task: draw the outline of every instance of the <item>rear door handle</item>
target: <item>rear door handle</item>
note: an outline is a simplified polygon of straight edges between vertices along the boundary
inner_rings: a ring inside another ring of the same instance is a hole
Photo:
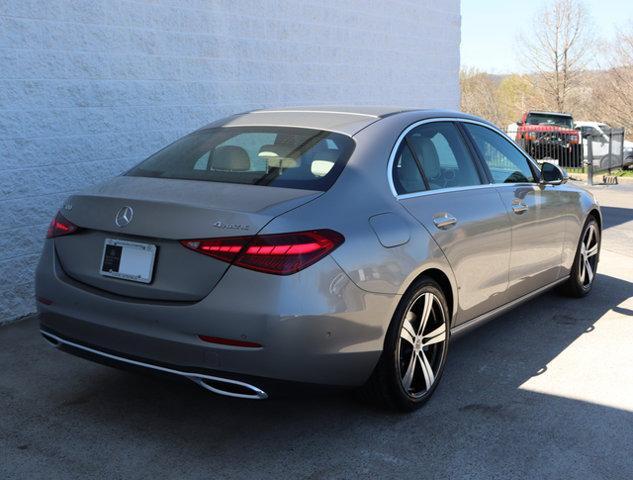
[[[527,211],[528,211],[528,207],[526,204],[522,203],[515,203],[512,205],[512,209],[515,214],[522,214]]]
[[[433,220],[435,226],[439,229],[446,229],[457,223],[457,219],[452,215],[448,213],[442,213],[434,215]]]

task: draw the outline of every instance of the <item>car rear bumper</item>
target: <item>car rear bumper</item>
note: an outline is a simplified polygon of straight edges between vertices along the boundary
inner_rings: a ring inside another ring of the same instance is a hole
[[[55,253],[53,242],[47,241],[36,273],[36,292],[42,330],[58,337],[89,348],[154,365],[168,365],[183,373],[221,372],[232,379],[248,376],[300,382],[349,386],[362,385],[371,373],[381,353],[385,333],[399,296],[369,293],[357,287],[331,258],[327,257],[303,271],[291,276],[275,276],[232,267],[207,297],[196,303],[141,301],[101,291],[71,279],[63,271]],[[203,342],[199,335],[256,342],[263,346],[257,348],[228,346]]]

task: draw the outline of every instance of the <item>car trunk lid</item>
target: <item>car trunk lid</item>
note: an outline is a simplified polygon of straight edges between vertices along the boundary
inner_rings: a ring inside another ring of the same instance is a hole
[[[198,181],[122,176],[80,194],[70,197],[60,212],[82,230],[77,233],[55,239],[55,247],[64,271],[73,279],[111,293],[142,299],[172,301],[196,301],[207,295],[219,281],[229,265],[216,259],[201,255],[182,246],[179,241],[184,239],[215,238],[240,235],[254,235],[275,217],[308,202],[322,194],[318,191]],[[156,245],[151,282],[145,283],[102,275],[101,270],[103,264],[106,239]],[[117,223],[116,216],[126,207],[132,209]]]

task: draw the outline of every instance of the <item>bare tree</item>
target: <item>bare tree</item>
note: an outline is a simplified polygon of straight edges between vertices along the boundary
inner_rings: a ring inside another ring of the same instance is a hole
[[[523,34],[520,41],[527,61],[534,71],[532,76],[538,88],[543,92],[548,104],[558,111],[564,111],[569,108],[568,101],[570,94],[582,84],[582,75],[588,55],[590,22],[584,4],[577,0],[556,0],[552,3],[548,3],[538,12],[533,21],[532,27],[529,32]]]
[[[604,113],[613,123],[625,127],[629,135],[633,129],[633,31],[629,32],[620,32],[611,47],[610,64],[605,73],[606,81],[599,93],[599,99],[604,109]]]
[[[473,69],[465,69],[460,72],[461,100],[461,111],[482,117],[498,125],[501,125],[501,118],[498,99],[496,97],[497,86],[494,80],[489,74]]]

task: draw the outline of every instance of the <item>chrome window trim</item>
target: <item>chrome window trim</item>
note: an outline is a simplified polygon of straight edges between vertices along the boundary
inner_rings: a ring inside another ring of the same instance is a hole
[[[476,120],[451,117],[440,117],[417,121],[405,128],[398,138],[391,152],[387,167],[387,178],[390,189],[392,193],[397,200],[412,198],[421,196],[448,193],[458,191],[504,186],[517,186],[522,185],[537,186],[538,182],[502,183],[486,183],[478,185],[473,185],[461,187],[452,187],[434,190],[426,190],[403,194],[398,194],[393,180],[393,166],[397,152],[403,140],[410,131],[424,124],[443,122],[464,123],[468,123],[478,125],[489,129],[500,135],[515,147],[537,171],[541,171],[539,167],[507,134],[496,127]],[[478,161],[474,157],[472,161]]]

